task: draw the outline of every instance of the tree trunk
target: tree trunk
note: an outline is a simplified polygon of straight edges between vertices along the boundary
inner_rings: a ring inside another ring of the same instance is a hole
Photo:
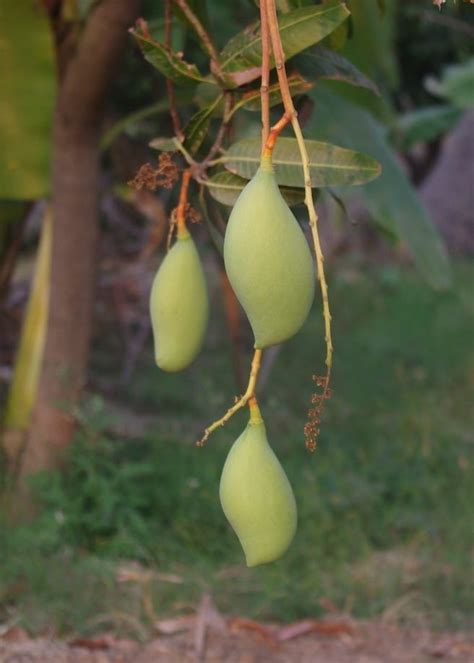
[[[63,451],[70,441],[74,430],[74,410],[85,382],[89,351],[94,303],[98,230],[99,144],[106,92],[127,39],[127,31],[138,15],[139,0],[102,0],[91,13],[77,48],[65,64],[59,55],[58,68],[62,75],[56,107],[53,132],[52,179],[53,240],[50,301],[47,336],[37,398],[30,431],[20,464],[20,492],[27,494],[22,489],[25,477],[40,470],[52,469],[60,463]]]
[[[420,195],[435,222],[438,226],[450,252],[457,255],[472,256],[474,252],[473,211],[474,196],[473,192],[474,170],[472,158],[474,151],[474,109],[465,112],[458,124],[444,140],[438,160],[420,188]]]

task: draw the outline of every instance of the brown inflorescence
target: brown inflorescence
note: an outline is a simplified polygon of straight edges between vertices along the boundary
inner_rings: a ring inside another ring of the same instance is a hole
[[[172,153],[165,152],[159,155],[157,169],[149,163],[142,165],[133,180],[129,181],[127,184],[137,190],[147,189],[153,191],[159,188],[171,188],[177,180],[179,176],[178,168],[172,157]]]
[[[311,402],[312,406],[308,411],[308,420],[304,427],[304,431],[306,448],[312,453],[316,450],[318,438],[321,430],[318,426],[320,424],[325,402],[328,399],[332,396],[332,392],[328,385],[329,383],[329,376],[319,376],[313,375],[313,379],[318,387],[323,389],[322,393],[313,393],[311,397]]]
[[[189,203],[186,204],[185,212],[185,216],[186,220],[192,223],[200,223],[202,219],[202,216],[200,212],[196,209]]]

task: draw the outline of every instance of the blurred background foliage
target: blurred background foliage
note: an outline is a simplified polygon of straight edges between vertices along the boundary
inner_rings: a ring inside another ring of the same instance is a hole
[[[209,188],[204,205],[195,188],[192,203],[200,210],[213,241],[206,241],[203,227],[195,228],[212,290],[213,319],[204,354],[185,376],[162,376],[153,365],[146,311],[147,291],[162,250],[148,262],[136,263],[153,233],[166,234],[166,213],[175,205],[176,193],[164,190],[141,199],[126,186],[141,164],[157,159],[149,141],[172,137],[165,78],[145,61],[132,36],[108,97],[102,150],[100,274],[87,398],[74,414],[81,423],[64,471],[41,473],[32,479],[33,492],[42,508],[34,523],[13,527],[1,516],[0,619],[21,622],[38,633],[51,623],[62,632],[94,631],[91,597],[98,612],[120,604],[147,625],[141,595],[116,581],[119,567],[134,560],[158,573],[174,573],[176,583],[156,578],[148,586],[157,613],[169,614],[210,588],[221,610],[284,620],[324,612],[328,604],[364,617],[395,611],[397,620],[442,628],[466,628],[473,607],[466,581],[472,537],[468,526],[473,482],[469,408],[474,362],[469,330],[472,326],[472,250],[472,164],[455,144],[468,148],[467,134],[472,136],[474,95],[474,8],[467,2],[447,2],[440,13],[428,0],[386,1],[348,0],[351,17],[322,41],[291,59],[288,66],[312,84],[296,97],[305,136],[367,154],[382,165],[381,177],[357,187],[334,184],[321,191],[319,201],[330,276],[336,344],[335,395],[328,408],[319,452],[311,458],[303,451],[302,432],[311,385],[308,365],[317,367],[323,356],[321,315],[316,310],[302,332],[269,362],[262,401],[270,436],[295,488],[300,514],[299,534],[287,557],[271,567],[248,571],[242,564],[239,547],[220,510],[216,488],[224,457],[243,422],[234,420],[204,451],[191,446],[205,423],[226,407],[252,345],[244,323],[230,343],[218,249],[229,208]],[[44,210],[43,199],[50,194],[49,165],[56,76],[50,28],[46,17],[26,3],[0,4],[1,155],[0,160],[0,394],[6,403]],[[210,0],[190,4],[222,50],[233,36],[257,18],[252,0],[229,3]],[[176,12],[171,47],[207,73],[209,60],[182,13]],[[215,86],[196,84],[175,88],[183,126],[215,102]],[[259,114],[246,109],[235,114],[229,143],[255,138],[260,133]],[[95,2],[62,2],[63,19],[80,33]],[[164,21],[160,3],[144,0],[141,10],[155,39],[164,40]],[[219,106],[215,106],[204,124],[210,131],[196,151],[209,149],[218,124]],[[300,0],[279,0],[281,14],[316,3]],[[27,49],[17,47],[26,32],[31,36]],[[304,220],[301,205],[294,212]]]

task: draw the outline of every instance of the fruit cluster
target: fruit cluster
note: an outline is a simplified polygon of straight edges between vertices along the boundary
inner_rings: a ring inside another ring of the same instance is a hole
[[[287,340],[299,330],[307,318],[314,296],[315,277],[312,256],[301,228],[282,196],[275,179],[271,156],[263,155],[258,171],[245,187],[236,202],[228,221],[224,243],[224,261],[229,280],[251,324],[257,351]],[[250,417],[247,427],[231,448],[223,469],[220,485],[220,500],[225,514],[236,533],[244,550],[248,567],[277,560],[288,548],[296,530],[297,512],[293,492],[285,473],[267,440],[265,426],[253,392],[247,399],[250,409]],[[195,245],[185,227],[181,226],[175,243],[166,256],[154,280],[150,300],[150,309],[155,345],[155,358],[159,367],[167,371],[177,371],[189,366],[201,348],[208,320],[208,296],[203,271]]]

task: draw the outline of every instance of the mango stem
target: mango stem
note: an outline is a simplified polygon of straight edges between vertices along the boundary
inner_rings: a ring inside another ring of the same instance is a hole
[[[310,160],[289,87],[285,65],[285,55],[280,34],[275,0],[263,0],[265,4],[271,41],[282,99],[285,111],[285,115],[289,115],[300,153],[303,168],[305,195],[305,204],[308,210],[309,222],[316,259],[318,277],[322,298],[326,348],[326,373],[323,399],[327,398],[330,393],[329,385],[331,377],[334,347],[332,340],[331,315],[329,303],[328,290],[324,267],[324,258],[319,235],[318,218],[313,198],[310,168]]]
[[[263,421],[258,403],[255,394],[249,399],[248,404],[250,412],[250,423],[255,425],[263,423]]]
[[[277,122],[277,123],[270,128],[265,144],[262,155],[262,159],[266,160],[270,160],[272,156],[274,147],[278,137],[283,129],[292,119],[291,114],[285,111],[283,115]]]
[[[218,428],[224,426],[227,421],[238,411],[251,401],[251,412],[253,407],[255,413],[258,408],[255,396],[255,390],[261,363],[262,350],[256,348],[252,361],[248,384],[246,391],[224,415],[205,429],[203,437],[197,442],[197,446],[203,446],[211,434]]]
[[[186,169],[183,173],[178,205],[176,211],[177,235],[179,239],[185,239],[189,237],[189,233],[186,226],[186,209],[188,198],[189,183],[191,179],[192,173],[191,169]]]

